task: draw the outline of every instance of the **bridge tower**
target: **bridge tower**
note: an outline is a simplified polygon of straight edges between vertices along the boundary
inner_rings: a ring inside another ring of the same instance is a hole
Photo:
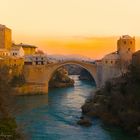
[[[117,42],[117,51],[120,56],[121,61],[126,62],[124,63],[130,64],[130,63],[132,59],[132,55],[135,51],[135,37],[132,37],[128,35],[124,35],[121,37],[120,38]]]

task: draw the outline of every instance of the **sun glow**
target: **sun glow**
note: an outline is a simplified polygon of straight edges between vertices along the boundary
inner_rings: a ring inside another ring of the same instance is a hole
[[[85,55],[94,58],[98,58],[102,57],[106,53],[115,50],[116,46],[117,37],[118,37],[124,34],[128,34],[132,36],[140,36],[140,32],[139,28],[140,22],[140,8],[139,10],[140,0],[110,0],[106,1],[100,0],[41,0],[3,0],[5,1],[0,0],[1,24],[5,24],[13,30],[13,40],[18,43],[21,42],[25,42],[37,45],[42,48],[50,54],[57,54],[55,53],[64,54],[76,54]],[[137,41],[140,38],[136,38],[137,43],[137,49],[140,49],[139,40]],[[115,37],[104,37],[106,36],[117,36]]]

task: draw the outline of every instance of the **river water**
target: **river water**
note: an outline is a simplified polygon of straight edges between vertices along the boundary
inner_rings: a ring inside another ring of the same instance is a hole
[[[121,129],[112,127],[106,126],[102,123],[100,119],[96,118],[93,118],[92,121],[93,125],[90,127],[83,127],[76,124],[77,121],[81,115],[81,111],[80,107],[84,104],[85,100],[90,96],[91,92],[95,90],[95,84],[90,82],[80,81],[77,76],[71,76],[75,81],[75,85],[74,87],[54,89],[49,91],[48,95],[28,96],[23,96],[17,97],[17,105],[19,109],[17,110],[16,117],[17,123],[21,126],[21,130],[27,137],[27,139],[32,140],[136,140],[136,138],[129,136],[122,131]]]

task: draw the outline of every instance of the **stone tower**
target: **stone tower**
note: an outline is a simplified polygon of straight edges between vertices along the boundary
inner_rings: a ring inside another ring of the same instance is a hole
[[[5,49],[10,50],[12,45],[12,40],[11,33],[11,29],[7,28],[5,25],[1,25],[0,23],[0,49]]]
[[[132,55],[135,51],[135,37],[131,37],[128,35],[124,35],[121,37],[120,38],[117,42],[117,51],[120,56],[120,59],[124,62],[130,64],[130,63],[132,59]]]

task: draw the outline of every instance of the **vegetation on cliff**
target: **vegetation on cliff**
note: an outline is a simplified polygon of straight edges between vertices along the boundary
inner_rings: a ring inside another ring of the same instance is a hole
[[[10,82],[9,78],[10,80],[9,68],[7,67],[2,67],[4,68],[0,68],[0,139],[2,140],[7,139],[14,140],[19,139],[17,140],[21,139],[20,136],[17,131],[17,126],[15,120],[12,115],[13,111],[14,113],[15,106],[16,106],[14,97],[12,95],[13,89],[10,83]]]
[[[11,86],[14,87],[18,87],[22,86],[26,83],[25,78],[23,74],[21,74],[17,76],[13,76],[10,82]]]
[[[63,68],[61,68],[57,70],[52,78],[49,83],[49,87],[51,88],[55,88],[64,87],[74,86],[74,80],[72,79],[68,76],[68,72]]]
[[[139,69],[133,66],[132,66],[129,72],[121,77],[116,79],[112,79],[111,81],[106,82],[106,85],[95,93],[94,97],[87,101],[82,107],[82,109],[83,113],[89,116],[95,116],[99,117],[106,123],[107,123],[115,125],[120,126],[125,130],[134,134],[140,135],[140,73]]]

